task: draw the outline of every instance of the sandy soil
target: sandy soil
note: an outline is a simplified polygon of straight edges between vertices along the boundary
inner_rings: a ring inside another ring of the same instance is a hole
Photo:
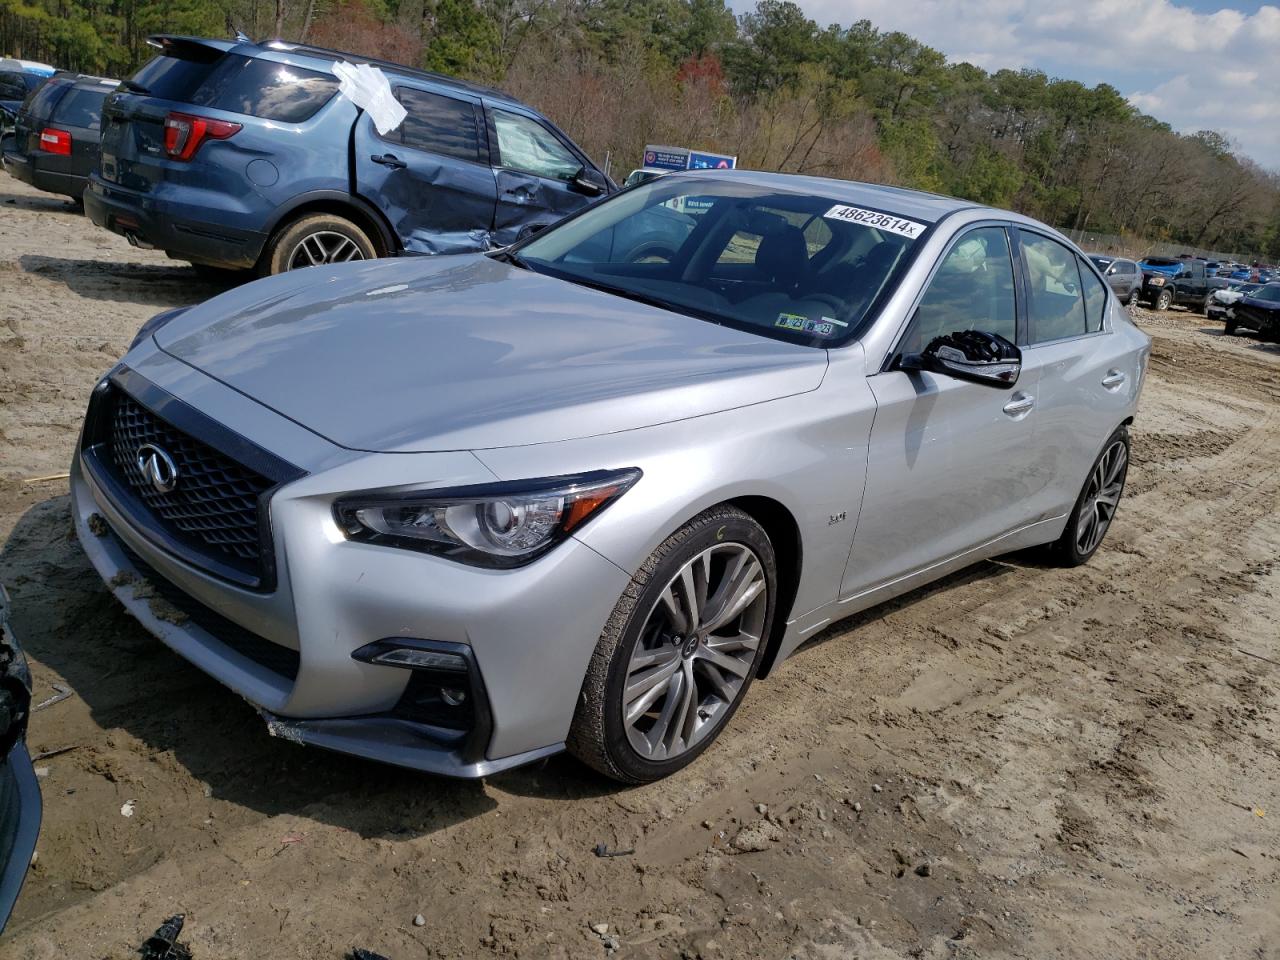
[[[75,695],[35,714],[29,740],[42,768],[46,815],[39,853],[0,953],[9,958],[128,957],[166,915],[187,912],[187,939],[199,958],[334,958],[359,945],[393,957],[692,957],[1108,957],[1280,957],[1280,471],[1280,351],[1245,338],[1225,338],[1202,318],[1180,311],[1138,318],[1156,338],[1128,493],[1105,547],[1088,567],[1064,572],[1022,555],[987,563],[829,630],[753,691],[719,745],[693,767],[659,785],[622,791],[562,757],[480,783],[448,783],[273,741],[248,706],[145,634],[110,598],[71,539],[64,482],[23,482],[65,470],[87,392],[150,312],[214,293],[188,269],[93,228],[68,206],[0,180],[0,541],[0,577],[13,593],[17,631],[32,658],[39,701],[65,683]],[[600,842],[635,854],[601,859],[591,851]]]

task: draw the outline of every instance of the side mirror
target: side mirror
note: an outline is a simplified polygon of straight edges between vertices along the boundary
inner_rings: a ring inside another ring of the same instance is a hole
[[[595,170],[584,166],[575,175],[572,181],[572,186],[579,192],[589,196],[599,196],[608,189],[608,183],[602,174]]]
[[[1017,346],[1000,335],[970,329],[934,338],[921,353],[903,355],[899,368],[906,370],[923,370],[997,388],[1008,388],[1014,386],[1019,378],[1021,366],[1021,353]]]

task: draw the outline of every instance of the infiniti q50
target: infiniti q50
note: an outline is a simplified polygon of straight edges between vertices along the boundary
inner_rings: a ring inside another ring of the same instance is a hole
[[[1042,545],[1065,565],[1087,562],[1111,525],[1125,484],[1129,439],[1150,348],[1093,264],[1055,230],[1017,214],[901,189],[781,175],[709,172],[670,175],[630,189],[514,246],[486,254],[317,266],[244,286],[194,307],[156,316],[93,392],[71,476],[76,526],[89,558],[123,604],[169,646],[259,707],[274,735],[440,774],[477,777],[565,750],[622,782],[649,782],[687,765],[723,731],[751,686],[826,625],[991,555]],[[662,208],[683,210],[683,237],[661,256],[630,244],[635,220]]]

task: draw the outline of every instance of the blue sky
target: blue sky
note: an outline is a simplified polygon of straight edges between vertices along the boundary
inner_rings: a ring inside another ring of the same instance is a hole
[[[795,0],[822,27],[834,21],[846,26],[864,17],[883,30],[901,30],[943,51],[954,60],[966,60],[988,69],[1033,67],[1057,77],[1114,85],[1139,108],[1185,133],[1208,128],[1226,133],[1241,151],[1268,169],[1280,172],[1280,7],[1274,3],[1209,0]],[[734,9],[740,12],[753,8],[754,0],[730,0]]]

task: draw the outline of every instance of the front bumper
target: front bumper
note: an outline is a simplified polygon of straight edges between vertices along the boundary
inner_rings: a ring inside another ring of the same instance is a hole
[[[209,210],[202,207],[177,203],[107,183],[92,176],[83,192],[85,212],[91,222],[127,238],[135,245],[160,249],[175,258],[213,266],[235,269],[250,269],[257,263],[267,240],[265,233],[208,221]]]
[[[76,530],[91,562],[129,612],[171,648],[255,704],[276,736],[434,773],[474,778],[562,750],[594,644],[628,580],[622,570],[572,538],[530,566],[506,571],[481,570],[437,557],[345,540],[332,518],[332,499],[353,489],[369,489],[371,473],[382,473],[385,486],[409,481],[406,473],[450,480],[479,465],[469,454],[363,457],[277,488],[269,504],[278,582],[267,592],[231,584],[155,543],[100,482],[79,450],[72,467],[71,490]],[[474,702],[480,720],[465,732],[406,716],[405,701],[412,671],[354,660],[351,653],[369,643],[386,638],[412,638],[458,645],[468,651],[481,694]],[[275,415],[259,407],[251,422],[226,424],[231,430],[263,432]]]

